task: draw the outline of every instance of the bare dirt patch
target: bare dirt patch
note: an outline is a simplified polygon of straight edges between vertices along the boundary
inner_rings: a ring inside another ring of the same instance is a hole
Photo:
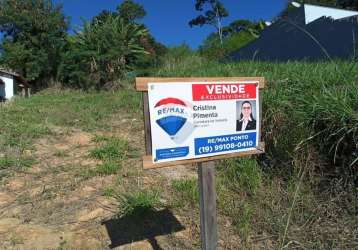
[[[162,249],[200,249],[198,211],[197,207],[190,210],[168,210],[169,215],[173,217],[181,230],[161,234],[161,225],[167,217],[158,217],[154,221],[148,220],[138,228],[132,229],[139,231],[147,227],[156,229],[159,233],[153,237],[149,234],[144,234],[137,238],[131,238],[136,232],[126,232],[129,224],[137,224],[130,218],[117,219],[119,206],[121,201],[109,195],[121,196],[146,189],[160,189],[161,203],[161,208],[170,206],[171,195],[170,188],[172,180],[183,179],[193,179],[197,177],[196,167],[180,166],[148,171],[143,171],[141,167],[141,157],[144,153],[144,134],[141,120],[114,116],[108,123],[108,129],[90,133],[75,129],[65,129],[57,128],[56,134],[38,140],[32,148],[26,154],[36,159],[36,163],[32,167],[19,172],[15,172],[4,181],[5,185],[0,189],[0,241],[5,249],[158,249],[158,245]],[[95,140],[96,136],[116,137],[128,141],[131,147],[130,158],[122,162],[121,170],[115,175],[92,175],[88,170],[95,169],[102,161],[89,157],[89,152],[97,146]],[[220,242],[220,247],[224,249],[236,249],[229,246],[237,246],[237,240],[231,230],[223,228]],[[127,233],[129,237],[115,246],[116,239]],[[107,227],[110,221],[115,228]]]
[[[8,193],[0,192],[0,206],[3,207],[8,204],[13,202],[15,200],[14,196],[13,196]]]
[[[156,170],[159,174],[165,176],[168,180],[169,181],[180,179],[192,179],[197,178],[197,172],[196,167],[192,166],[190,167],[191,166],[177,165],[179,166],[163,168],[158,170]]]
[[[94,159],[89,159],[88,151],[95,146],[92,140],[93,134],[76,130],[69,134],[58,134],[54,136],[41,139],[34,145],[34,149],[26,153],[36,159],[36,163],[33,167],[20,172],[13,173],[13,175],[4,181],[5,185],[1,188],[0,197],[0,239],[3,248],[10,249],[54,249],[65,245],[79,249],[90,249],[83,246],[79,248],[76,240],[77,230],[70,230],[73,226],[96,219],[109,215],[108,211],[99,207],[97,200],[101,186],[111,182],[111,177],[92,178],[88,179],[81,177],[80,173],[85,171],[89,168],[96,166],[99,162]],[[99,241],[94,238],[88,240],[93,243],[86,246],[93,247],[97,245],[100,250],[103,244],[93,241]]]

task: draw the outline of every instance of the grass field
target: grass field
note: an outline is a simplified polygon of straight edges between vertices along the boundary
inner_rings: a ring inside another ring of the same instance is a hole
[[[191,167],[153,171],[141,171],[140,156],[144,152],[141,95],[129,87],[116,93],[104,92],[84,92],[71,90],[51,89],[38,93],[29,99],[17,99],[0,107],[0,176],[1,180],[0,201],[0,224],[7,225],[4,220],[23,218],[18,223],[21,230],[9,229],[0,238],[9,249],[24,246],[36,246],[30,238],[34,225],[46,232],[44,237],[51,238],[60,233],[64,235],[61,239],[52,241],[48,246],[69,249],[77,247],[75,238],[83,237],[100,249],[108,248],[106,233],[97,233],[100,227],[113,219],[119,224],[149,217],[148,228],[153,228],[164,218],[156,215],[156,211],[170,211],[186,229],[181,233],[173,233],[155,238],[163,249],[199,249],[198,195],[195,168]],[[221,161],[217,169],[217,182],[220,247],[227,249],[253,248],[276,249],[358,249],[357,161],[358,153],[358,64],[343,62],[325,63],[294,63],[280,64],[260,63],[218,64],[193,56],[179,62],[169,61],[154,75],[161,76],[264,76],[267,80],[263,105],[263,133],[267,152],[264,156]],[[128,229],[134,236],[137,230],[146,234],[142,224]]]
[[[269,145],[268,149],[270,156],[286,161],[291,161],[297,150],[304,150],[304,147],[314,146],[322,156],[327,157],[336,166],[335,170],[343,177],[358,184],[358,177],[353,168],[357,164],[358,158],[358,64],[354,62],[306,63],[295,62],[278,64],[262,62],[247,62],[226,64],[207,61],[195,55],[179,62],[169,61],[157,72],[157,76],[176,76],[181,77],[198,76],[264,76],[267,82],[264,92],[263,113],[264,139]]]

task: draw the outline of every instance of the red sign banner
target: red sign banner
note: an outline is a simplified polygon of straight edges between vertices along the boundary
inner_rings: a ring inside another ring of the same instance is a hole
[[[256,99],[256,89],[257,83],[246,83],[248,84],[242,83],[224,83],[222,84],[193,84],[192,87],[193,101],[206,101],[210,100],[211,101],[220,100],[243,99]]]

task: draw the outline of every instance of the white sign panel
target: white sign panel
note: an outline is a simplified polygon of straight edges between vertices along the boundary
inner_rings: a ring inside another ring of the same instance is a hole
[[[152,140],[152,154],[154,163],[164,162],[205,157],[252,150],[258,148],[259,106],[259,82],[226,82],[154,83],[148,83],[148,90]]]

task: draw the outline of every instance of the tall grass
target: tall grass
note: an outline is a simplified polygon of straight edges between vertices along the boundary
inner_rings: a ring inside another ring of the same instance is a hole
[[[354,182],[358,183],[357,167],[358,163],[358,64],[354,62],[319,62],[315,63],[301,62],[276,63],[260,62],[220,63],[206,60],[197,56],[192,55],[174,65],[169,60],[156,72],[156,76],[167,77],[174,76],[178,77],[243,76],[262,76],[266,78],[266,85],[263,96],[263,136],[267,146],[267,157],[272,161],[266,161],[267,164],[288,166],[293,160],[294,156],[313,146],[328,166],[324,171],[328,171],[332,174]]]
[[[213,77],[262,76],[266,78],[266,85],[263,92],[262,137],[266,144],[266,153],[255,159],[235,159],[221,162],[218,173],[218,207],[220,212],[230,217],[233,225],[239,232],[242,246],[257,245],[257,239],[270,239],[265,248],[277,249],[281,248],[332,249],[350,249],[356,245],[354,236],[356,232],[354,221],[357,209],[358,159],[358,64],[354,62],[344,62],[340,61],[311,63],[305,62],[272,63],[260,62],[220,63],[206,60],[194,55],[175,63],[169,60],[155,73],[159,77]]]

